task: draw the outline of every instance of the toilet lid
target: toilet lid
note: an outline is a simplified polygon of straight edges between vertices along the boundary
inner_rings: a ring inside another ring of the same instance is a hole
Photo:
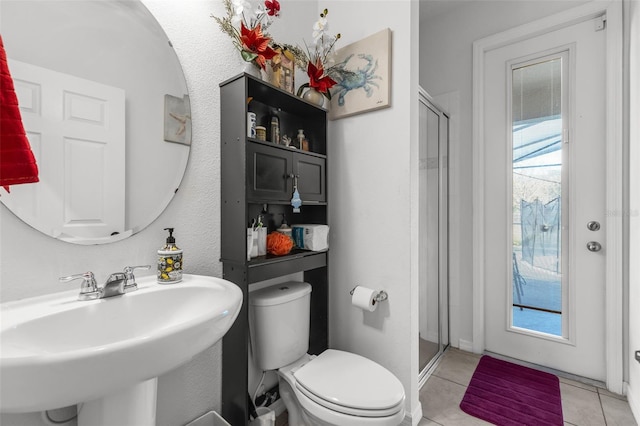
[[[321,400],[326,401],[333,405],[360,410],[371,410],[376,411],[394,409],[404,401],[404,390],[400,381],[388,370],[373,361],[361,356],[351,353],[329,349],[324,352],[294,372],[296,383],[314,396],[316,401]]]

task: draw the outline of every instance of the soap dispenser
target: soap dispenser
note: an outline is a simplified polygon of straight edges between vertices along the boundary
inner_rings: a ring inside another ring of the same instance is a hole
[[[182,281],[183,260],[183,251],[176,246],[173,234],[174,228],[163,228],[170,233],[166,240],[166,244],[158,251],[158,268],[157,277],[158,283],[167,284],[177,283]]]

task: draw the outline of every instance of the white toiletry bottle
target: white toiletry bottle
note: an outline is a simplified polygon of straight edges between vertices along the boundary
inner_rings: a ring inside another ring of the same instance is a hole
[[[301,149],[302,151],[304,144],[304,140],[305,142],[306,138],[304,134],[304,130],[302,129],[298,129],[298,133],[296,138],[296,142],[295,144],[296,148]]]
[[[166,228],[164,229],[170,233],[166,240],[166,244],[158,251],[158,264],[157,279],[158,283],[167,284],[177,283],[182,281],[183,261],[183,251],[175,245],[175,238],[172,236],[174,228]]]
[[[274,112],[271,118],[270,125],[270,136],[271,142],[275,143],[276,144],[280,144],[280,123],[278,115]]]

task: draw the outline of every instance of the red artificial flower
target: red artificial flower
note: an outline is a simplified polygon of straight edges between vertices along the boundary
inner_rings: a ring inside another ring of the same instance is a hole
[[[280,9],[280,5],[278,1],[276,0],[266,0],[264,4],[265,4],[266,9],[269,16],[278,16],[279,14]]]
[[[309,86],[313,88],[322,93],[327,93],[330,88],[338,83],[328,76],[323,77],[324,71],[321,63],[315,64],[309,61],[307,73],[310,79]]]
[[[278,53],[269,46],[271,39],[264,36],[261,30],[261,26],[259,23],[253,30],[248,30],[242,22],[241,25],[241,39],[243,50],[256,56],[252,58],[262,69],[265,69],[266,61],[271,59],[278,54]]]

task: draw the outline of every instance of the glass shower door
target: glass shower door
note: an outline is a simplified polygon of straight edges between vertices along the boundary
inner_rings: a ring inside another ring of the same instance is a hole
[[[421,381],[425,379],[429,368],[449,344],[448,313],[448,169],[448,117],[433,104],[422,92],[420,97],[419,164],[419,258],[419,369]]]

